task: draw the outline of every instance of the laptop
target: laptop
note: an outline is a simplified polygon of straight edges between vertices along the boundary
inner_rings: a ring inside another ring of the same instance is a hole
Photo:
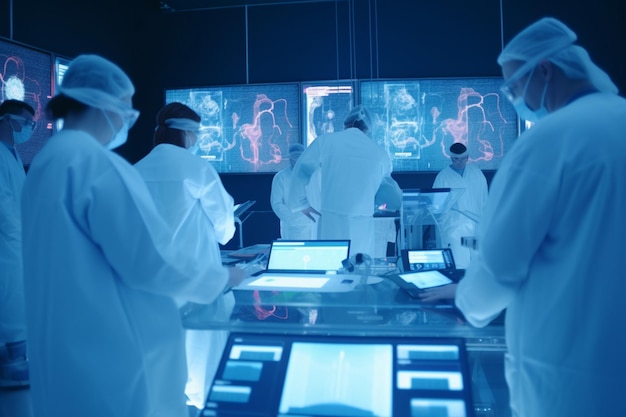
[[[445,285],[459,281],[465,275],[465,269],[457,269],[454,260],[453,254],[450,248],[439,248],[435,249],[405,249],[401,251],[402,267],[403,273],[392,275],[390,278],[413,298],[419,298],[419,294],[426,289]]]
[[[215,377],[211,383],[201,416],[228,417],[251,416],[266,417],[275,416],[340,417],[373,416],[401,417],[412,416],[473,416],[471,381],[466,345],[463,338],[443,337],[390,336],[332,335],[231,332],[220,360]]]
[[[258,272],[246,279],[233,290],[295,291],[339,292],[352,290],[357,283],[353,276],[338,275],[339,270],[343,267],[342,261],[349,257],[350,240],[275,240],[271,244],[265,269]]]

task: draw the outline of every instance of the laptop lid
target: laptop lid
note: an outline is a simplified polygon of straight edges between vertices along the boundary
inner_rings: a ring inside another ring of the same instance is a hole
[[[290,273],[305,273],[310,274],[319,273],[323,274],[336,272],[342,268],[342,261],[349,256],[350,240],[275,240],[271,244],[269,255],[265,272],[279,273],[283,272]]]
[[[205,406],[200,415],[223,417],[247,416],[268,417],[272,416],[345,417],[368,416],[395,417],[418,416],[473,416],[470,376],[466,349],[463,338],[433,338],[409,336],[376,336],[249,333],[232,332],[229,336],[214,379],[210,386]]]

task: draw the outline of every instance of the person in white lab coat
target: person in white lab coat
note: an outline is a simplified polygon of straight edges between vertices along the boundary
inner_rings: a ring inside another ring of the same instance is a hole
[[[561,22],[553,18],[543,18],[527,27],[510,41],[498,58],[505,81],[502,90],[513,103],[522,119],[534,122],[534,126],[522,134],[504,160],[493,180],[487,205],[477,233],[478,253],[456,291],[456,304],[472,324],[483,327],[506,308],[506,373],[513,416],[533,417],[626,416],[624,394],[626,367],[626,338],[623,334],[622,313],[626,282],[623,278],[623,240],[626,235],[626,140],[626,100],[617,95],[617,89],[607,74],[593,63],[585,49],[575,44],[577,35]]]
[[[289,188],[294,166],[304,150],[303,144],[292,144],[289,148],[289,159],[290,165],[277,173],[273,178],[271,188],[270,201],[272,209],[276,215],[280,220],[280,234],[282,239],[293,240],[308,240],[317,238],[317,223],[316,216],[306,214],[301,211],[292,212],[288,206],[288,198]],[[315,184],[308,184],[307,200],[311,202],[312,198],[311,193],[319,193]],[[309,203],[314,207],[314,203]]]
[[[63,118],[63,129],[51,138],[33,160],[23,188],[22,203],[24,278],[31,387],[34,415],[39,417],[108,416],[125,417],[148,416],[188,416],[184,390],[186,375],[184,335],[175,298],[209,304],[229,286],[244,278],[242,270],[225,268],[211,259],[194,257],[200,243],[186,234],[173,232],[159,214],[142,177],[132,165],[110,150],[126,141],[128,131],[139,115],[132,107],[133,83],[118,66],[98,55],[80,55],[72,61],[55,96],[50,101],[47,108],[54,120]],[[210,252],[214,243],[207,238],[205,251]]]
[[[195,145],[200,127],[201,117],[185,104],[174,102],[166,105],[158,112],[153,140],[155,146],[150,153],[134,165],[145,180],[160,213],[175,232],[198,243],[188,242],[194,251],[193,257],[217,264],[221,263],[220,244],[226,244],[235,233],[233,198],[225,189],[217,172],[209,162],[191,153],[188,149]],[[185,330],[188,376],[185,392],[188,398],[188,403],[202,409],[206,394],[206,383],[212,380],[227,337],[227,331]],[[231,291],[221,295],[210,305],[186,304],[182,310],[186,312],[202,309],[204,314],[211,314],[211,320],[228,320],[234,306],[234,297]],[[208,249],[203,242],[207,239],[213,243]]]
[[[466,268],[470,262],[470,249],[461,246],[461,237],[474,237],[475,227],[481,217],[488,194],[487,181],[482,171],[473,164],[468,164],[469,155],[467,147],[463,143],[456,142],[449,147],[451,164],[438,173],[433,184],[433,188],[450,188],[455,192],[459,192],[458,200],[443,217],[440,225],[442,246],[451,248],[456,266],[460,268]]]
[[[385,177],[391,177],[392,163],[386,151],[367,135],[371,120],[369,111],[361,106],[355,106],[344,119],[345,130],[319,136],[302,154],[294,167],[289,194],[289,206],[292,211],[304,210],[309,212],[310,206],[306,196],[305,188],[314,172],[319,168],[321,173],[321,186],[320,213],[318,235],[319,239],[351,239],[351,254],[361,253],[373,256],[375,248],[374,241],[374,221],[375,197]]]
[[[26,322],[24,308],[21,235],[21,194],[26,175],[23,164],[15,146],[30,140],[36,123],[34,122],[35,112],[31,105],[19,100],[7,99],[0,106],[0,387],[8,387],[27,386],[29,382],[26,346]]]

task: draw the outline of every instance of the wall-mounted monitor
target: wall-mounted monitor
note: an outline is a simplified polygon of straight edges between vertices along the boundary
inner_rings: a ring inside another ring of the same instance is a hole
[[[350,109],[354,106],[356,94],[356,82],[349,80],[343,81],[340,80],[336,81],[303,82],[301,85],[302,97],[302,119],[303,141],[306,146],[310,145],[317,137],[323,134],[339,131],[344,129],[343,122]]]
[[[291,144],[300,142],[300,96],[298,83],[283,83],[281,84],[257,84],[181,89],[170,89],[165,91],[165,103],[180,102],[194,109],[202,118],[200,131],[196,148],[194,152],[211,163],[219,173],[259,173],[276,172],[289,165],[288,156],[288,149]]]
[[[372,137],[387,150],[393,161],[394,171],[439,171],[449,165],[449,146],[457,141],[465,144],[469,151],[469,163],[473,163],[483,170],[496,170],[504,156],[519,134],[519,122],[514,108],[501,94],[499,89],[503,81],[501,77],[483,77],[479,78],[454,78],[399,80],[363,80],[359,84],[360,103],[370,110],[373,118]]]
[[[45,108],[51,95],[52,75],[52,54],[11,41],[0,38],[0,101],[11,99],[21,100],[31,105],[35,111],[34,119],[37,123],[30,140],[23,144],[18,145],[17,149],[25,165],[29,166],[33,158],[52,134],[52,122],[45,114]]]
[[[61,85],[65,71],[68,69],[71,60],[67,58],[59,56],[55,56],[54,62],[54,80],[52,92],[54,96],[55,95],[59,86]],[[55,131],[60,131],[63,125],[63,120],[60,119],[56,121]]]

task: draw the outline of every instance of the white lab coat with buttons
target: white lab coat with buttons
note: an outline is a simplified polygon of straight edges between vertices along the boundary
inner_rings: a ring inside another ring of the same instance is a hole
[[[224,290],[228,277],[227,269],[209,259],[193,257],[196,242],[190,245],[183,234],[174,234],[158,213],[144,181],[133,166],[114,153],[105,149],[95,138],[82,131],[64,130],[51,138],[33,161],[24,186],[22,204],[23,224],[24,272],[32,402],[37,417],[67,417],[88,415],[97,417],[184,416],[187,411],[184,393],[186,374],[183,330],[174,297],[209,304]],[[212,243],[206,241],[208,252]]]
[[[531,417],[625,416],[626,337],[624,333],[623,311],[626,288],[623,264],[626,230],[626,100],[615,95],[597,93],[585,96],[547,116],[519,138],[494,177],[483,219],[478,227],[478,259],[474,260],[457,289],[456,304],[472,324],[483,327],[506,308],[506,372],[514,416]]]

